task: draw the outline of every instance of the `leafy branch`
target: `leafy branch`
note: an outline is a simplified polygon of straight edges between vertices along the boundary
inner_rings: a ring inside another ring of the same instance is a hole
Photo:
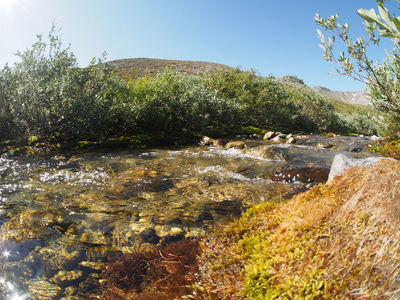
[[[345,75],[367,84],[369,89],[373,91],[375,95],[380,94],[376,107],[391,113],[400,113],[400,99],[399,94],[394,92],[396,88],[393,84],[393,80],[386,80],[398,76],[393,73],[393,68],[387,65],[382,66],[378,61],[376,66],[372,60],[367,57],[367,48],[372,44],[379,46],[380,38],[385,37],[391,38],[396,48],[399,48],[400,28],[400,17],[392,16],[388,9],[384,7],[384,1],[378,0],[378,13],[373,9],[360,9],[356,12],[364,19],[364,25],[367,32],[367,38],[359,37],[354,41],[349,37],[350,29],[347,23],[341,24],[338,22],[339,14],[333,15],[325,19],[318,14],[315,16],[316,23],[324,29],[330,31],[334,34],[332,37],[326,38],[318,28],[317,30],[321,42],[320,46],[324,52],[323,56],[325,60],[334,62],[340,68],[336,67],[336,72],[340,75]],[[344,52],[340,52],[338,57],[335,55],[334,48],[335,37],[340,39],[345,45],[348,51]]]

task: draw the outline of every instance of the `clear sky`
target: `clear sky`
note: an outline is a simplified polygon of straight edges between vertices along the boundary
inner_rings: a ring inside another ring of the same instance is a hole
[[[303,79],[308,86],[320,85],[333,90],[350,91],[361,90],[364,85],[347,77],[332,75],[336,66],[323,60],[314,18],[316,13],[320,13],[323,18],[340,12],[340,19],[350,24],[350,28],[357,37],[364,34],[363,20],[355,12],[360,8],[378,8],[375,0],[224,0],[0,0],[0,68],[4,67],[7,61],[11,66],[18,58],[13,54],[18,50],[22,52],[31,46],[36,40],[36,35],[42,33],[46,36],[53,22],[62,30],[62,40],[66,47],[71,42],[71,49],[77,57],[80,66],[85,67],[93,57],[100,57],[105,50],[108,60],[139,57],[213,62],[246,69],[254,68],[264,76],[271,75],[276,76],[295,75]],[[375,58],[384,59],[384,47],[392,48],[389,40],[378,49],[374,49],[369,53]],[[393,13],[399,14],[395,0],[388,4]]]

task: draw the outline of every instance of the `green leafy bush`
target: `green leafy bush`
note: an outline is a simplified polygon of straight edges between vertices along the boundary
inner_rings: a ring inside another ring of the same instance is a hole
[[[339,124],[339,119],[335,111],[333,103],[325,96],[319,93],[313,91],[307,87],[295,87],[291,85],[287,85],[287,89],[289,90],[291,100],[296,107],[297,111],[296,126],[302,130],[310,132],[311,131],[323,132],[330,131],[343,131],[343,128]]]
[[[272,77],[262,77],[257,75],[255,70],[244,71],[237,68],[231,70],[229,69],[221,70],[208,75],[206,79],[210,90],[215,91],[220,98],[227,100],[231,100],[238,104],[240,109],[240,114],[236,116],[236,122],[238,125],[249,126],[270,127],[279,129],[292,128],[294,123],[292,115],[295,111],[295,107],[289,100],[289,94],[283,85]]]
[[[352,113],[338,113],[339,120],[341,128],[345,129],[349,133],[356,133],[370,136],[379,134],[385,131],[385,123],[383,119],[372,116],[368,114]]]
[[[75,57],[68,47],[64,49],[53,25],[46,43],[41,35],[35,44],[23,53],[17,53],[20,59],[13,67],[5,66],[0,72],[0,129],[2,133],[2,139],[25,139],[31,136],[38,136],[42,141],[83,140],[94,142],[116,137],[141,133],[188,134],[193,136],[203,132],[231,133],[236,129],[239,133],[242,128],[274,129],[282,131],[333,132],[346,132],[375,133],[376,130],[368,118],[354,118],[348,122],[350,117],[336,114],[332,102],[325,97],[305,87],[299,88],[280,82],[271,76],[265,77],[259,76],[255,70],[245,71],[238,69],[222,69],[216,72],[197,75],[183,75],[176,72],[166,71],[153,78],[145,77],[129,83],[119,78],[110,64],[103,63],[105,56],[101,59],[95,59],[85,68],[79,68]]]
[[[55,34],[55,27],[53,26],[48,42],[42,41],[42,36],[38,36],[38,41],[29,49],[22,53],[17,53],[21,61],[17,63],[11,68],[7,64],[0,74],[0,128],[8,133],[7,137],[20,138],[25,138],[29,136],[40,136],[48,139],[56,135],[66,138],[98,138],[106,135],[120,133],[123,128],[121,124],[124,118],[122,108],[129,93],[127,84],[113,75],[113,71],[109,66],[102,64],[102,60],[95,60],[86,68],[79,68],[75,57],[69,48],[63,49],[60,39]]]
[[[218,97],[216,93],[208,89],[206,83],[201,77],[195,76],[186,76],[168,71],[154,78],[141,78],[132,84],[133,92],[132,99],[136,114],[136,118],[138,127],[148,131],[158,131],[169,132],[180,131],[184,129],[191,132],[198,131],[207,126],[214,125],[228,124],[234,121],[235,117],[238,113],[238,106],[233,100],[224,100]]]

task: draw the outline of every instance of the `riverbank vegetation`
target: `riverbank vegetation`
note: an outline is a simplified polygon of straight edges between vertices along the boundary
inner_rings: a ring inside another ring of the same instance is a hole
[[[377,134],[381,129],[381,123],[376,118],[361,114],[351,114],[351,118],[336,112],[331,101],[322,95],[313,92],[306,87],[296,88],[277,81],[272,76],[264,77],[258,75],[256,71],[233,68],[220,69],[196,75],[189,75],[167,70],[154,77],[143,77],[129,82],[120,78],[112,65],[104,63],[105,57],[93,60],[87,68],[80,68],[74,55],[68,47],[64,49],[54,25],[46,41],[41,35],[31,49],[16,53],[20,60],[12,66],[6,65],[0,72],[0,124],[1,138],[3,145],[11,141],[26,141],[34,139],[36,143],[29,142],[31,146],[40,146],[71,141],[92,144],[110,145],[113,141],[118,145],[140,145],[142,140],[150,140],[155,136],[162,141],[164,136],[169,136],[171,140],[184,137],[198,137],[204,134],[213,135],[241,134],[247,128],[270,129],[283,131],[328,132],[344,133]]]

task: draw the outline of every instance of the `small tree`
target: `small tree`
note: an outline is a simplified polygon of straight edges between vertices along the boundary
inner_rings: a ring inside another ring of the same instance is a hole
[[[328,61],[332,61],[340,67],[336,69],[337,74],[346,75],[363,82],[367,83],[367,92],[371,99],[374,105],[377,109],[390,115],[391,135],[400,137],[400,131],[398,130],[400,119],[400,52],[400,17],[393,16],[384,5],[385,1],[377,0],[378,6],[378,13],[373,9],[369,10],[365,9],[359,9],[358,13],[364,20],[364,25],[367,32],[367,38],[359,37],[354,41],[349,35],[350,31],[348,23],[338,24],[339,14],[333,15],[325,19],[320,17],[318,13],[315,18],[317,24],[326,30],[330,30],[334,36],[326,38],[319,29],[317,30],[321,41],[321,47],[324,52],[323,57]],[[386,51],[387,55],[386,61],[382,63],[378,61],[374,63],[367,55],[367,49],[371,44],[379,46],[380,37],[391,37],[395,48],[391,54]],[[342,52],[338,55],[333,51],[335,37],[343,41],[347,48],[347,52]]]

